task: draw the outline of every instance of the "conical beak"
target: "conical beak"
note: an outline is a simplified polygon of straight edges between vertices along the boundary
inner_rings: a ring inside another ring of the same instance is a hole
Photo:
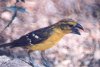
[[[77,23],[75,27],[80,29],[83,30],[85,29],[78,23]]]
[[[79,31],[79,29],[84,30],[84,29],[81,25],[77,23],[77,25],[75,25],[72,29],[72,33],[76,34],[81,35]]]

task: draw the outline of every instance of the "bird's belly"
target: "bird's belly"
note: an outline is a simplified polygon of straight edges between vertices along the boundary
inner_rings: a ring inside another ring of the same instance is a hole
[[[31,50],[45,50],[50,48],[54,46],[53,42],[49,42],[47,43],[37,44],[34,46],[30,46]]]
[[[28,48],[32,50],[45,50],[50,48],[54,46],[64,35],[63,33],[55,33],[48,38],[48,39],[41,43],[29,46]]]

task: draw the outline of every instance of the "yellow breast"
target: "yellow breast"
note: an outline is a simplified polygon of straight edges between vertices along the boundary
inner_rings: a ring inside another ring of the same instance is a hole
[[[28,48],[32,50],[45,50],[54,46],[66,33],[65,33],[61,30],[59,29],[55,29],[53,33],[48,39],[41,43],[30,46]],[[69,34],[69,31],[68,32]]]

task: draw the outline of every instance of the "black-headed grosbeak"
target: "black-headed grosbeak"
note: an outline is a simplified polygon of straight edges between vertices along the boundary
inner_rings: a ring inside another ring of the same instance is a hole
[[[66,34],[72,33],[77,34],[81,35],[80,34],[79,29],[82,29],[83,31],[83,27],[78,23],[71,19],[65,19],[61,20],[58,22],[50,26],[36,30],[29,33],[25,35],[24,35],[18,39],[13,41],[13,42],[1,45],[0,46],[1,47],[11,46],[10,47],[10,48],[19,47],[25,47],[30,50],[35,51],[33,50],[38,50],[43,51],[52,47]]]

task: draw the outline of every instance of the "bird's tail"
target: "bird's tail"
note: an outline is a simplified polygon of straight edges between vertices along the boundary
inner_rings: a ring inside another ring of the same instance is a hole
[[[4,43],[6,44],[2,44],[1,43],[0,48],[11,47],[12,46],[11,43]]]

